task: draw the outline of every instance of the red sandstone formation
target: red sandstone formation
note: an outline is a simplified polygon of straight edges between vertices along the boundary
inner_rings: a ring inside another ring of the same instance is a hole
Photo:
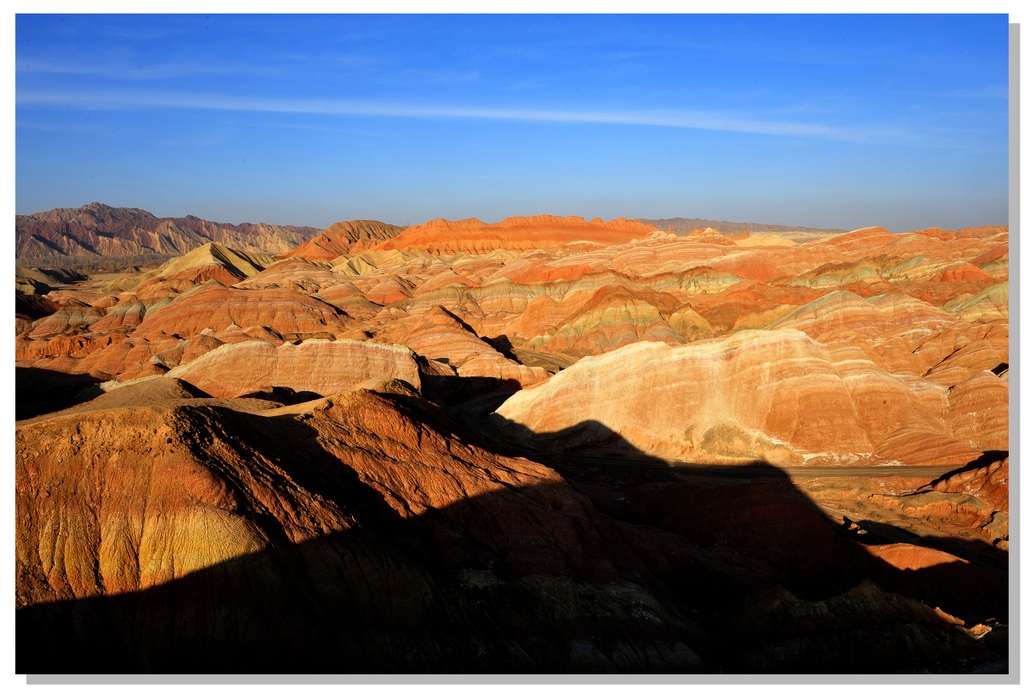
[[[460,321],[442,307],[436,306],[422,314],[412,314],[396,322],[387,329],[387,337],[395,342],[403,344],[422,356],[440,361],[452,367],[460,378],[487,378],[495,380],[514,380],[523,387],[531,386],[547,379],[549,374],[542,368],[524,366],[510,359],[477,336],[468,325]]]
[[[303,244],[271,249],[269,234],[255,227],[248,250],[189,240],[227,237],[196,218],[155,231],[138,212],[88,207],[31,221],[58,248],[93,226],[121,229],[92,237],[89,252],[189,252],[151,271],[103,276],[20,267],[16,280],[16,441],[18,664],[35,672],[423,671],[923,671],[962,672],[1005,663],[1009,529],[1009,353],[1008,234],[1004,227],[894,234],[878,227],[843,233],[729,234],[700,229],[679,237],[635,221],[548,217],[430,222],[404,230],[373,221],[340,222]],[[37,255],[39,240],[18,236],[25,255]]]

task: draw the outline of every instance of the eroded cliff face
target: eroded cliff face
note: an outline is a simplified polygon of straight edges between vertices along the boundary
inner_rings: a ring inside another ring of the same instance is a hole
[[[204,244],[149,272],[101,277],[21,270],[16,311],[18,671],[40,672],[672,672],[964,672],[1005,670],[1009,532],[1007,232],[996,228],[894,234],[876,227],[843,234],[729,235],[702,228],[679,237],[634,221],[541,217],[432,222],[405,230],[367,221],[339,223],[292,252]]]

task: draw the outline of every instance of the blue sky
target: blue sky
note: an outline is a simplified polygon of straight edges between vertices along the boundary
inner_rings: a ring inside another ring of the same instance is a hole
[[[91,202],[140,207],[162,216],[195,215],[224,222],[260,221],[325,227],[336,220],[370,218],[400,224],[475,216],[488,221],[528,214],[663,218],[674,216],[850,229],[877,224],[896,230],[1008,223],[1008,51],[1006,15],[459,16],[19,15],[16,19],[16,212],[27,213]]]

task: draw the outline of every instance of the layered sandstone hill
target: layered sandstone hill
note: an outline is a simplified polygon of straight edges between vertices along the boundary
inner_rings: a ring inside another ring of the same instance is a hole
[[[332,261],[341,256],[359,253],[398,235],[405,228],[371,220],[338,221],[320,234],[298,247],[279,256],[280,258],[297,257],[312,261]]]
[[[701,661],[689,645],[700,638],[694,625],[643,586],[643,563],[616,544],[615,534],[598,528],[593,507],[551,470],[529,461],[498,456],[465,444],[439,416],[392,384],[400,397],[363,390],[317,402],[301,416],[189,404],[101,409],[37,421],[20,429],[18,559],[19,671],[38,671],[43,667],[130,668],[137,671],[365,671],[386,668],[394,671],[584,669],[601,660],[621,669],[696,670]],[[522,597],[544,603],[523,606],[512,601]],[[561,610],[550,618],[549,600],[557,600]],[[591,652],[578,652],[580,643],[597,644]]]
[[[692,461],[759,460],[781,465],[878,463],[880,451],[890,463],[963,464],[985,450],[1006,449],[1006,415],[999,410],[984,418],[966,408],[1003,409],[1007,401],[1007,387],[993,375],[949,389],[912,375],[889,373],[865,358],[855,347],[830,347],[792,329],[771,332],[743,331],[725,339],[679,347],[641,343],[582,360],[542,385],[515,394],[497,410],[495,423],[521,442],[536,445],[540,440],[566,447],[597,444],[614,437],[620,449],[630,448],[657,456]],[[911,440],[923,433],[960,450],[940,453]],[[979,425],[964,429],[965,416]],[[997,387],[981,383],[989,378]]]
[[[436,306],[421,314],[415,313],[397,321],[386,332],[387,338],[403,344],[422,356],[435,360],[451,367],[460,378],[514,382],[509,388],[528,387],[546,380],[550,375],[543,368],[523,365],[507,352],[498,351],[494,344],[484,341],[465,323],[440,306]]]
[[[436,221],[400,232],[376,223],[340,223],[286,259],[210,241],[152,270],[113,275],[23,271],[16,276],[17,552],[18,664],[36,672],[163,672],[701,671],[992,671],[1005,666],[1009,535],[1009,353],[1008,232],[999,228],[893,234],[879,227],[842,234],[735,234],[704,228],[679,236],[637,222],[534,217],[496,223]]]
[[[190,251],[184,255],[170,260],[154,269],[137,275],[117,278],[107,281],[104,286],[106,291],[115,292],[131,291],[146,303],[154,303],[165,298],[172,298],[200,284],[213,280],[225,286],[232,285],[258,273],[274,263],[274,259],[266,253],[235,250],[216,243],[208,243]]]
[[[656,229],[635,220],[618,219],[606,222],[597,217],[589,222],[579,217],[560,217],[542,215],[536,216],[507,218],[498,223],[488,224],[474,218],[456,221],[437,219],[424,224],[410,227],[394,238],[380,244],[378,249],[417,249],[438,254],[453,254],[458,253],[479,254],[500,249],[514,251],[550,248],[580,242],[603,244],[617,244],[645,236]]]
[[[465,345],[481,356],[464,374],[481,379],[516,380],[526,387],[541,379],[518,364],[556,370],[580,359],[645,340],[678,346],[751,330],[800,329],[817,342],[850,350],[890,374],[922,376],[935,385],[957,386],[989,371],[1005,380],[1008,336],[1005,232],[997,229],[954,232],[932,229],[898,236],[878,227],[802,242],[749,243],[708,230],[680,237],[628,222],[586,222],[578,218],[512,218],[492,226],[470,221],[430,223],[410,229],[373,250],[341,255],[328,263],[294,257],[272,263],[265,254],[240,252],[211,243],[153,271],[133,277],[53,286],[40,300],[19,302],[17,353],[19,365],[123,380],[164,372],[222,344],[258,340],[276,344],[310,338],[374,339],[407,346],[437,364],[431,369],[452,374],[452,353]],[[968,399],[986,397],[996,417],[1003,413],[1000,388],[976,382],[961,411],[951,410],[948,420],[978,411]],[[487,243],[513,234],[552,245],[518,252],[516,241]],[[983,419],[962,432],[980,432],[997,444],[1000,428]],[[425,313],[449,313],[459,325],[422,322]],[[486,236],[487,242],[459,247],[460,238]],[[445,249],[423,236],[453,240]],[[463,342],[446,351],[446,335]],[[471,362],[464,352],[458,362],[464,367]],[[386,248],[396,243],[420,248]]]
[[[999,657],[998,645],[984,640],[990,626],[971,627],[940,609],[958,604],[948,590],[927,590],[924,603],[904,596],[922,590],[920,577],[887,563],[843,534],[778,475],[708,487],[629,472],[617,493],[583,478],[569,483],[547,465],[482,449],[442,411],[396,380],[288,407],[266,401],[208,399],[188,384],[161,379],[136,382],[62,413],[18,423],[16,464],[18,672],[307,672],[570,671],[703,673],[792,670],[800,657],[813,657],[819,670],[857,670],[858,663],[889,671],[954,671]],[[999,587],[984,570],[945,558],[956,583]],[[656,516],[621,513],[624,496]],[[1002,616],[997,604],[968,612]],[[801,651],[776,652],[778,642]],[[865,579],[886,579],[881,589]]]
[[[209,242],[216,242],[240,250],[280,253],[293,249],[318,233],[316,228],[244,223],[240,225],[212,222],[191,215],[183,218],[158,218],[146,211],[134,208],[115,208],[99,203],[91,203],[79,208],[60,208],[29,215],[18,216],[16,220],[16,257],[41,263],[52,257],[125,256],[143,256],[149,254],[182,254]]]
[[[212,281],[195,288],[157,309],[150,308],[145,319],[135,330],[135,334],[148,336],[159,333],[187,338],[207,330],[221,331],[233,326],[243,328],[261,326],[271,328],[279,333],[314,333],[342,327],[346,316],[330,304],[292,290],[255,290],[233,289]]]
[[[224,345],[172,370],[168,375],[187,382],[215,397],[238,397],[259,392],[271,392],[278,387],[298,392],[310,392],[322,397],[340,393],[356,384],[377,379],[384,380],[395,379],[404,381],[416,389],[421,389],[420,366],[411,350],[405,347],[383,345],[370,342],[310,340],[299,345],[284,345],[276,347],[272,343],[256,341]]]
[[[15,287],[17,292],[28,295],[45,294],[58,288],[86,279],[85,276],[72,270],[60,269],[36,269],[18,265],[15,270]]]

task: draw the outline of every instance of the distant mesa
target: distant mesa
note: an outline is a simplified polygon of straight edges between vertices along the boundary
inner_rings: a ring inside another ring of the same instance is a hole
[[[757,223],[742,223],[712,220],[683,218],[677,217],[668,219],[642,219],[641,222],[656,227],[661,230],[673,232],[682,236],[709,228],[726,235],[736,236],[740,239],[744,234],[751,235],[777,235],[801,241],[832,235],[846,231],[839,229],[827,229]]]

